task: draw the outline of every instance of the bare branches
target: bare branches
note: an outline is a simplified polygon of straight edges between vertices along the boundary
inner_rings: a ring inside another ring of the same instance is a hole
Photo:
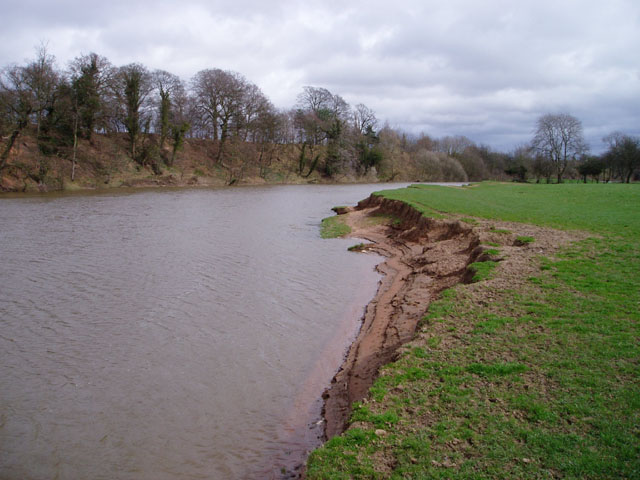
[[[537,120],[537,127],[532,144],[537,153],[551,163],[556,173],[558,183],[562,182],[562,179],[570,161],[574,161],[588,150],[583,134],[582,124],[577,118],[565,113],[559,114],[545,114]]]

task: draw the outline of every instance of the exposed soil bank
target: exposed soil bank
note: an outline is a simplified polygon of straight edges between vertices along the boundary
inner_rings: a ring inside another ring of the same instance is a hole
[[[508,288],[527,276],[532,257],[553,252],[560,246],[585,235],[520,224],[476,219],[456,219],[440,220],[426,217],[406,203],[372,195],[344,213],[345,219],[352,229],[351,237],[363,239],[372,242],[359,248],[363,251],[372,251],[388,258],[377,269],[384,275],[376,295],[366,309],[361,329],[344,362],[324,395],[325,436],[330,438],[343,432],[347,426],[352,403],[364,399],[378,372],[379,368],[395,359],[401,346],[411,340],[431,301],[443,290],[461,282],[470,282],[472,275],[468,268],[471,263],[491,260],[499,263],[497,268],[509,284],[501,285],[499,281],[491,288]],[[492,291],[489,289],[477,298],[477,302],[491,302]],[[536,241],[530,244],[519,240],[519,236],[531,236]],[[500,245],[499,253],[491,247],[487,244]]]
[[[325,434],[329,439],[345,430],[352,402],[364,399],[380,367],[393,360],[397,349],[412,338],[418,323],[424,314],[431,300],[442,290],[463,280],[468,266],[478,254],[479,238],[470,227],[458,221],[436,220],[425,217],[407,204],[372,195],[346,214],[346,220],[353,230],[349,236],[367,240],[373,243],[364,245],[363,250],[375,252],[388,258],[377,269],[384,275],[376,295],[366,309],[361,329],[342,366],[324,395]]]

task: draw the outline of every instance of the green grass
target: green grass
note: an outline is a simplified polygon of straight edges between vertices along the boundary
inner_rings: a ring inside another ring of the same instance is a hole
[[[529,236],[517,236],[516,238],[516,242],[521,245],[529,244],[534,242],[535,240],[533,237]]]
[[[406,189],[390,190],[375,193],[389,198],[398,199],[413,205],[428,216],[433,216],[430,212],[437,212],[439,216],[447,212],[452,212],[484,218],[535,224],[567,229],[578,229],[602,232],[616,232],[620,234],[640,236],[640,225],[638,221],[638,207],[640,203],[640,189],[638,184],[524,184],[488,182],[459,188],[424,185],[415,185]]]
[[[495,268],[497,266],[497,262],[489,260],[482,262],[475,262],[469,265],[468,265],[467,269],[471,272],[472,276],[471,280],[473,283],[482,281],[487,279],[491,277],[492,272]]]
[[[420,327],[419,336],[395,362],[383,368],[371,391],[371,400],[353,410],[359,427],[329,442],[310,456],[308,474],[309,479],[339,478],[446,479],[541,478],[593,479],[640,478],[640,211],[640,185],[563,184],[559,185],[482,184],[466,188],[422,187],[382,193],[396,199],[410,198],[413,205],[422,205],[424,212],[450,213],[590,231],[598,234],[562,250],[555,258],[539,258],[537,272],[528,278],[525,287],[493,293],[492,303],[479,305],[466,284],[447,289],[431,306]],[[374,433],[380,427],[387,433],[381,437]]]
[[[347,225],[345,223],[344,217],[340,216],[331,216],[333,217],[328,217],[322,220],[320,233],[322,238],[337,238],[345,235],[351,232],[351,228]]]

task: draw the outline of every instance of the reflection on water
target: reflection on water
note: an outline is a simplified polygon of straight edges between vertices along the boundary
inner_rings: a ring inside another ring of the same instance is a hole
[[[195,478],[275,478],[281,467],[292,468],[317,441],[321,426],[310,427],[319,419],[321,393],[338,366],[365,305],[374,294],[378,279],[372,268],[380,258],[346,252],[349,240],[320,240],[317,226],[335,204],[353,204],[381,186],[302,186],[199,190],[149,191],[119,194],[0,198],[0,416],[0,478],[105,478],[136,479]]]

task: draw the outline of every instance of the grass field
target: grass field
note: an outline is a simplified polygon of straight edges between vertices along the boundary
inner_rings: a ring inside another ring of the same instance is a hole
[[[353,427],[311,454],[308,464],[308,479],[408,478],[525,478],[640,478],[640,185],[600,185],[596,184],[532,185],[486,183],[462,188],[420,186],[378,193],[413,205],[426,215],[444,217],[450,213],[463,214],[468,223],[479,217],[593,232],[591,237],[562,250],[555,258],[537,258],[537,273],[527,278],[523,287],[500,291],[486,306],[472,301],[469,288],[482,288],[482,280],[472,286],[459,285],[442,293],[442,298],[431,305],[420,327],[421,346],[409,345],[398,361],[385,367],[370,392],[370,400],[354,406]]]

